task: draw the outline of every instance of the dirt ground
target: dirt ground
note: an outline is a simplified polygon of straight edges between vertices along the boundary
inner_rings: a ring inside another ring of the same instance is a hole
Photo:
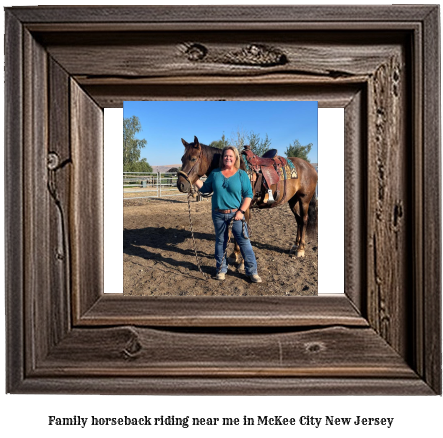
[[[308,236],[305,258],[297,258],[288,254],[296,236],[296,222],[287,204],[271,209],[253,210],[251,222],[251,241],[257,260],[258,272],[264,283],[254,284],[236,266],[230,265],[224,283],[211,278],[215,273],[214,246],[215,239],[211,215],[211,201],[206,199],[201,202],[191,201],[191,214],[195,239],[202,270],[208,277],[207,281],[198,269],[189,222],[188,205],[185,196],[176,198],[124,201],[124,295],[141,296],[312,296],[318,293],[317,235]],[[233,243],[229,244],[228,255],[232,252]]]

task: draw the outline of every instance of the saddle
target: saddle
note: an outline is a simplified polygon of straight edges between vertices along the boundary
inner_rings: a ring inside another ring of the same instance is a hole
[[[249,146],[244,146],[242,153],[244,159],[246,171],[250,179],[254,195],[252,202],[253,206],[263,207],[264,206],[273,207],[285,202],[286,192],[286,180],[289,178],[297,178],[298,176],[294,164],[289,160],[277,155],[277,149],[268,150],[262,157],[256,156]],[[280,181],[283,181],[283,194],[280,198]],[[273,194],[272,186],[276,186],[276,192]]]

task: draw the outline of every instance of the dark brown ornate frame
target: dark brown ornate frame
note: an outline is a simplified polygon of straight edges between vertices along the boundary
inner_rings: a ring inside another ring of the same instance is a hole
[[[440,118],[439,6],[311,7],[200,7],[43,7],[6,9],[6,279],[7,313],[7,391],[17,393],[370,394],[441,394]],[[233,99],[318,100],[320,107],[345,107],[345,266],[345,296],[245,299],[237,298],[135,298],[103,293],[103,171],[103,107],[118,107],[130,99]]]

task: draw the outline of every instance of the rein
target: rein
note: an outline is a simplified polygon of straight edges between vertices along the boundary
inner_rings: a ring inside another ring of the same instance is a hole
[[[190,225],[191,233],[193,241],[195,255],[198,268],[201,274],[202,274],[206,281],[208,280],[208,276],[202,271],[201,267],[201,263],[197,253],[196,244],[193,231],[193,228],[191,216],[191,210],[190,199],[192,195],[191,194],[191,189],[188,193],[187,201],[188,203],[188,208]]]

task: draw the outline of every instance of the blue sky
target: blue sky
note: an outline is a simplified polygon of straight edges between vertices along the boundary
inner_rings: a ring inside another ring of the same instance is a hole
[[[142,124],[142,130],[136,137],[147,139],[147,145],[141,150],[141,158],[146,158],[150,166],[180,164],[184,149],[180,138],[192,143],[195,134],[201,143],[208,145],[215,140],[219,140],[223,134],[229,139],[234,137],[238,131],[248,134],[252,131],[264,139],[267,134],[271,142],[271,148],[277,148],[280,155],[284,155],[285,150],[297,138],[302,145],[313,143],[309,158],[312,163],[318,163],[318,107],[317,102],[273,101],[124,101],[124,118],[129,118],[136,114]]]

